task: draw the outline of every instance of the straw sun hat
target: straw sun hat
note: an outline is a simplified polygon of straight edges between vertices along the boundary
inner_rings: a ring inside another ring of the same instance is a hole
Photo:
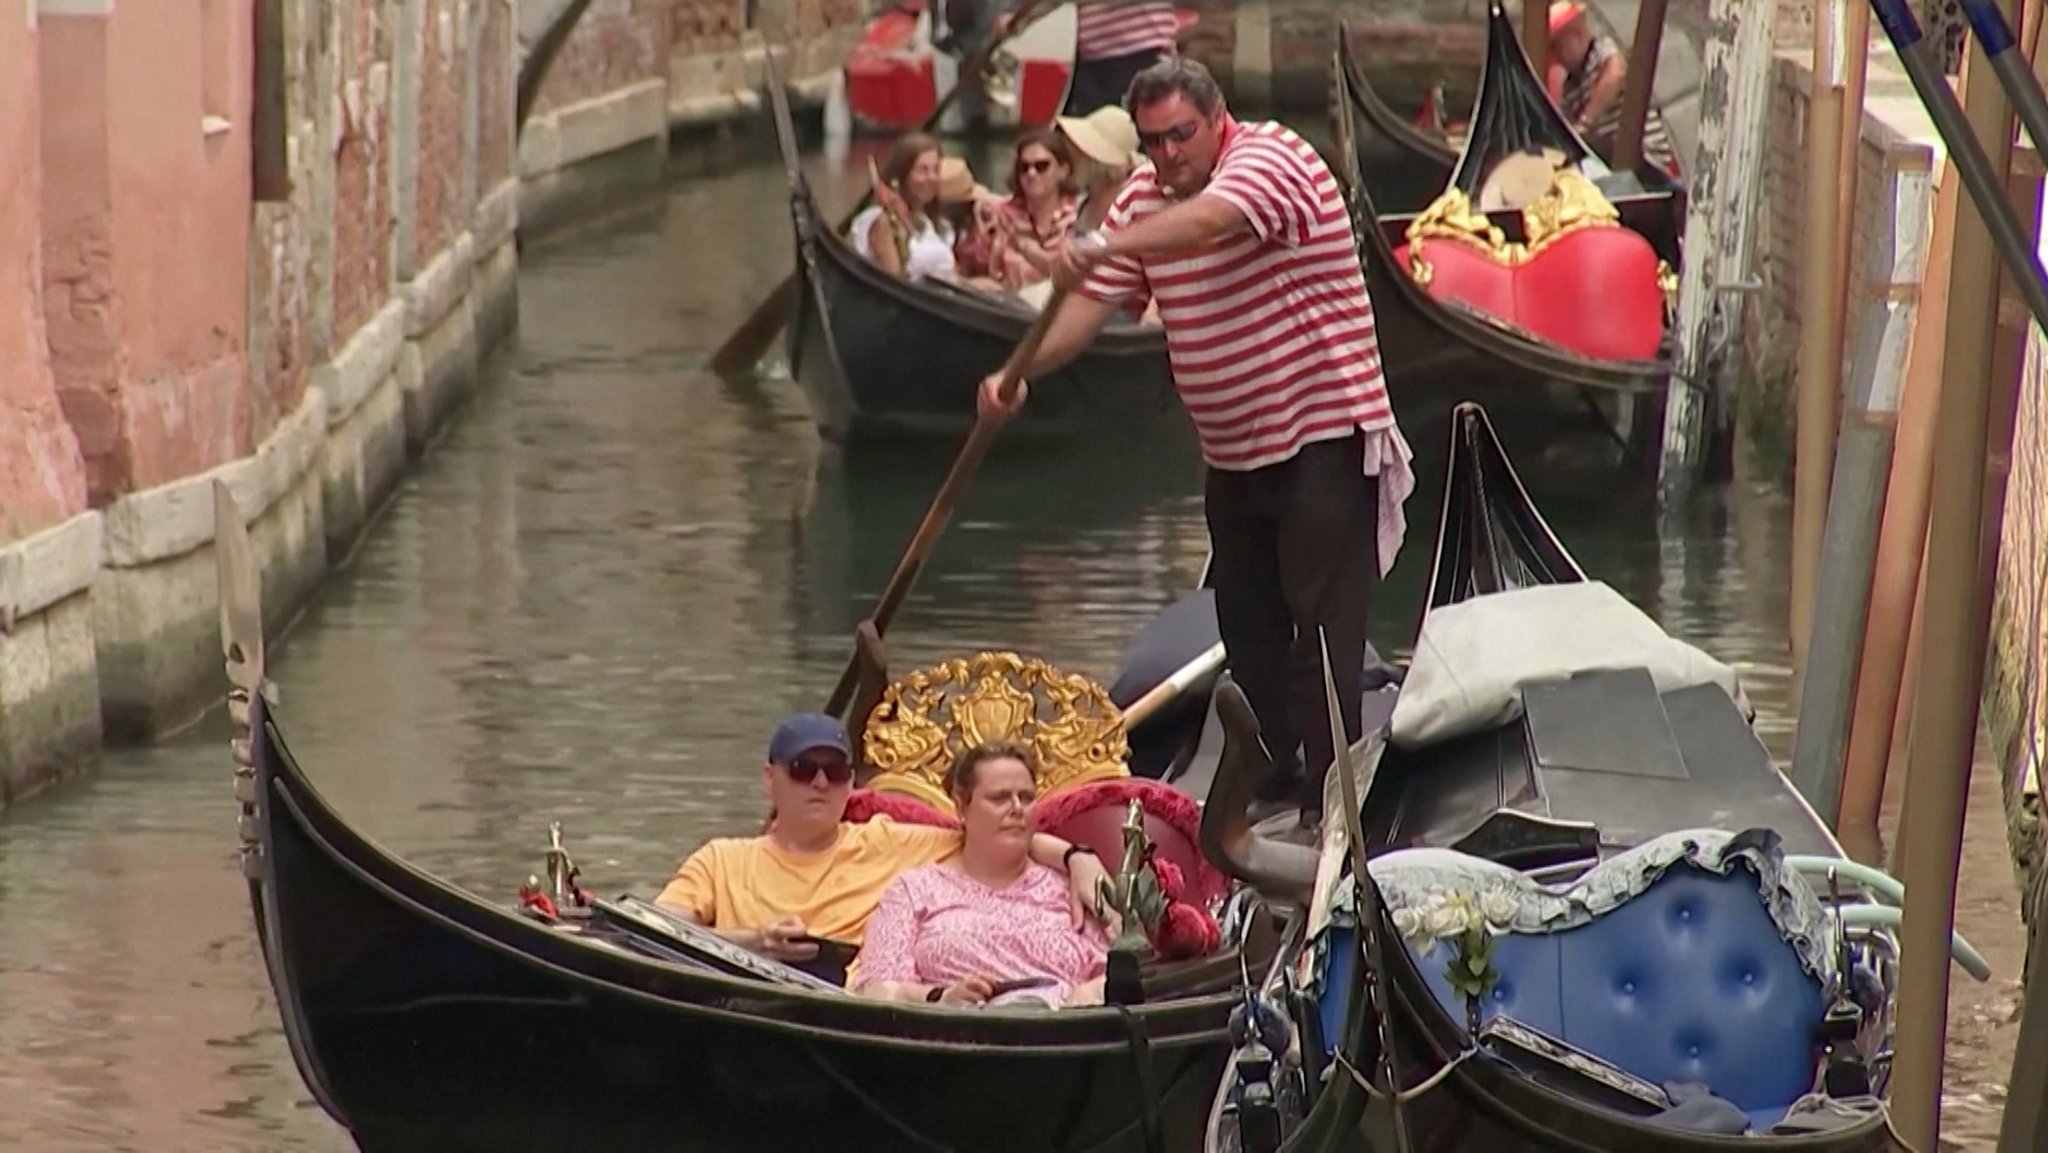
[[[1139,137],[1133,118],[1122,108],[1113,104],[1100,107],[1082,117],[1060,116],[1057,121],[1058,126],[1075,148],[1095,162],[1117,169],[1134,168],[1145,159],[1139,147]]]
[[[993,195],[989,189],[975,180],[969,165],[964,159],[948,156],[942,158],[940,166],[940,184],[939,199],[942,203],[955,204],[969,203]]]

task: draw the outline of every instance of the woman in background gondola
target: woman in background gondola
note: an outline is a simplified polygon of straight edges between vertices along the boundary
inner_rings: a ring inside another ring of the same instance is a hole
[[[1078,203],[1073,184],[1073,160],[1066,141],[1053,131],[1035,130],[1019,135],[1014,149],[1009,198],[1000,203],[994,271],[1004,285],[1013,290],[1049,277],[1053,252],[1073,230]]]
[[[896,140],[878,176],[874,190],[876,203],[858,214],[850,227],[850,238],[857,252],[889,273],[906,279],[951,278],[956,274],[955,230],[940,210],[941,176],[940,141],[925,133],[909,133]]]

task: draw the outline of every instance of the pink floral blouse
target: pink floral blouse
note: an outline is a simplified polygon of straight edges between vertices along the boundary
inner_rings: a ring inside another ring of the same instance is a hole
[[[997,998],[999,1004],[1030,997],[1062,1004],[1075,988],[1105,973],[1108,942],[1106,932],[1091,919],[1081,931],[1072,927],[1066,880],[1055,871],[1032,862],[1022,878],[1004,889],[991,889],[945,863],[907,870],[885,891],[867,928],[855,978],[857,988],[879,981],[949,984],[980,973],[999,981],[1034,976],[1052,977],[1059,984]]]

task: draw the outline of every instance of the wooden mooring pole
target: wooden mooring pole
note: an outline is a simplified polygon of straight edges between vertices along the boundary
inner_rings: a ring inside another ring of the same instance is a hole
[[[1991,414],[1991,358],[1998,298],[1998,265],[1989,228],[1974,204],[1957,216],[1943,390],[1935,431],[1936,469],[1930,503],[1923,668],[1912,731],[1905,805],[1913,814],[1902,851],[1905,892],[1902,929],[1901,982],[1891,1095],[1895,1128],[1910,1147],[1929,1151],[1937,1148],[1956,881],[1982,674],[1979,643],[1970,633],[1985,616],[1978,602],[1987,594],[1979,575],[1984,497],[1983,471]],[[2009,168],[2012,140],[2011,108],[1980,44],[1972,43],[1963,106],[1971,133],[2001,177]]]
[[[1801,680],[1792,778],[1817,813],[1830,814],[1840,809],[1846,746],[1872,586],[1873,570],[1920,280],[1925,265],[1932,177],[1930,158],[1923,152],[1888,157],[1890,227],[1873,231],[1866,280],[1875,298],[1859,317],[1855,355],[1849,363],[1850,392],[1835,458],[1819,576],[1830,593],[1814,609],[1809,663]]]
[[[1841,165],[1846,68],[1842,39],[1843,0],[1828,0],[1816,6],[1811,76],[1804,127],[1805,179],[1801,232],[1799,315],[1800,336],[1796,375],[1796,437],[1789,635],[1795,691],[1803,676],[1812,629],[1813,613],[1840,415],[1844,255],[1836,251],[1842,231],[1831,224],[1839,213],[1844,176]]]
[[[1953,164],[1944,166],[1936,199],[1899,416],[1893,466],[1889,476],[1843,775],[1843,789],[1836,830],[1853,859],[1876,865],[1884,859],[1879,824],[1888,770],[1896,751],[1902,758],[1910,719],[1911,686],[1904,682],[1917,667],[1910,643],[1920,593],[1933,458],[1933,432],[1941,385],[1955,221],[1961,191]]]

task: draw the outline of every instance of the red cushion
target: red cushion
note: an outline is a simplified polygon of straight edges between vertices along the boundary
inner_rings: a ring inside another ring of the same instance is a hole
[[[857,788],[850,793],[842,821],[848,823],[864,823],[877,815],[885,815],[896,822],[957,829],[960,823],[952,814],[944,813],[917,799],[905,794]]]
[[[1505,266],[1479,247],[1455,240],[1424,239],[1420,252],[1432,271],[1426,290],[1435,299],[1456,301],[1492,315],[1579,355],[1600,360],[1648,360],[1657,356],[1664,330],[1662,291],[1658,283],[1659,260],[1646,238],[1621,226],[1581,228],[1551,242],[1525,263]],[[1396,253],[1404,269],[1409,265],[1406,245]]]
[[[1158,857],[1172,862],[1183,874],[1188,886],[1181,899],[1203,906],[1225,894],[1229,880],[1203,857],[1199,848],[1200,809],[1190,796],[1160,782],[1141,777],[1096,782],[1067,790],[1039,803],[1035,818],[1039,830],[1091,849],[1113,874],[1123,856],[1122,828],[1128,803],[1136,797],[1144,807],[1146,835],[1153,841]]]
[[[1427,238],[1421,242],[1421,255],[1432,271],[1426,291],[1435,299],[1458,301],[1471,307],[1512,321],[1516,314],[1514,278],[1511,271],[1476,246],[1455,240]],[[1396,256],[1404,270],[1411,270],[1408,244],[1396,249]]]
[[[1518,323],[1564,347],[1596,360],[1647,360],[1656,357],[1664,330],[1662,291],[1658,284],[1659,258],[1647,240],[1627,227],[1583,228],[1560,237],[1517,271]]]

